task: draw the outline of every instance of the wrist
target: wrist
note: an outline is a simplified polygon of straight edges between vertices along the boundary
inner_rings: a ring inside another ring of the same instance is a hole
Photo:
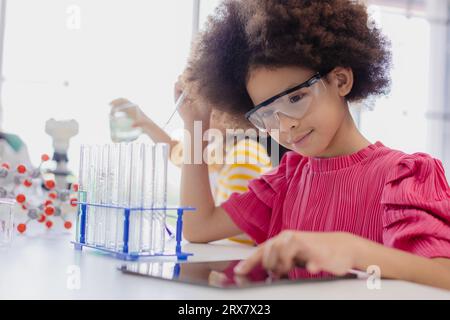
[[[362,271],[365,271],[368,267],[365,262],[365,254],[369,249],[367,245],[367,240],[353,234],[346,234],[349,238],[349,244],[353,267]]]
[[[141,112],[141,113],[133,117],[134,125],[139,127],[143,129],[144,131],[149,130],[151,130],[152,126],[156,125],[155,124],[151,119]]]
[[[151,132],[154,125],[153,121],[147,118],[148,119],[139,119],[141,120],[135,123],[146,133],[150,133]]]

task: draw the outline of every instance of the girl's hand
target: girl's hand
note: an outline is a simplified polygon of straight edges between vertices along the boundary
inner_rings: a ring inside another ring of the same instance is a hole
[[[209,123],[210,118],[212,110],[211,106],[208,104],[203,102],[198,93],[198,89],[195,84],[190,85],[189,87],[185,85],[180,76],[174,87],[174,92],[175,104],[183,93],[184,94],[183,103],[179,107],[178,111],[183,120],[185,124],[192,123],[195,121],[201,121],[207,123]]]
[[[138,105],[135,104],[125,98],[118,98],[110,102],[111,109],[111,113],[113,113],[117,110],[126,105],[131,106],[128,108],[123,108],[121,111],[125,112],[133,121],[133,127],[139,127],[144,128],[151,121],[145,114]]]
[[[347,274],[350,269],[354,268],[356,260],[357,250],[360,238],[351,234],[338,232],[332,233],[321,233],[288,231],[284,231],[279,235],[267,241],[258,248],[256,252],[251,257],[237,265],[234,270],[237,275],[245,275],[258,265],[262,265],[267,270],[279,275],[287,274],[292,269],[296,267],[305,266],[308,271],[314,274],[323,271],[341,276]]]

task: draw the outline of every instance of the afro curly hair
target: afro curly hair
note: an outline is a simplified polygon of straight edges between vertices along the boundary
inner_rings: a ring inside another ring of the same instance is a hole
[[[391,60],[390,43],[378,29],[371,27],[366,6],[351,0],[225,0],[216,9],[214,14],[209,17],[205,27],[194,43],[186,72],[185,79],[189,82],[195,82],[200,89],[199,94],[209,103],[221,110],[238,114],[245,113],[253,104],[245,88],[251,68],[264,67],[272,68],[290,66],[303,67],[325,73],[338,66],[352,69],[354,76],[354,86],[346,98],[350,102],[360,101],[369,97],[388,93],[390,88],[390,74]]]

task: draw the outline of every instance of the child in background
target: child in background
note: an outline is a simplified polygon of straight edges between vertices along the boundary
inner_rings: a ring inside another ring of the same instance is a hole
[[[380,142],[371,143],[358,130],[349,112],[349,103],[385,93],[389,90],[391,58],[388,40],[369,22],[365,6],[350,0],[266,0],[227,0],[220,5],[199,37],[190,59],[187,86],[191,88],[189,95],[192,99],[183,104],[180,110],[187,131],[193,132],[193,121],[202,121],[205,131],[210,123],[211,105],[246,117],[255,127],[272,134],[280,143],[293,151],[285,155],[277,168],[250,183],[248,192],[233,195],[220,206],[216,206],[211,196],[206,164],[183,164],[181,204],[197,207],[197,211],[184,217],[184,237],[191,242],[205,243],[245,232],[261,246],[252,257],[237,266],[235,272],[245,274],[258,264],[277,274],[296,273],[295,265],[305,264],[308,271],[314,274],[322,271],[341,276],[353,268],[365,271],[374,264],[380,268],[382,277],[406,280],[450,289],[450,191],[441,162],[424,153],[409,154],[388,148]]]
[[[259,143],[256,136],[252,138],[248,137],[233,137],[223,142],[223,150],[215,145],[219,141],[214,141],[210,146],[208,155],[209,165],[208,167],[209,179],[216,205],[221,205],[233,192],[241,193],[248,190],[248,182],[259,177],[260,175],[269,171],[272,167],[268,152],[263,144]],[[169,135],[142,111],[140,107],[126,99],[122,98],[114,99],[110,104],[112,113],[115,108],[119,108],[125,105],[133,105],[134,107],[128,109],[127,113],[133,119],[135,127],[140,127],[144,133],[148,135],[155,143],[167,143],[169,147],[170,160],[176,166],[181,167],[183,160],[183,143],[172,139]],[[219,130],[225,138],[226,133],[226,129],[237,130],[246,130],[252,128],[247,121],[224,112],[214,110],[211,114],[211,127]],[[231,237],[230,240],[246,244],[254,245],[254,242],[244,235]],[[180,97],[182,85],[180,80],[176,86],[176,98]],[[225,155],[219,156],[218,152],[223,152]],[[229,142],[228,146],[224,143]]]

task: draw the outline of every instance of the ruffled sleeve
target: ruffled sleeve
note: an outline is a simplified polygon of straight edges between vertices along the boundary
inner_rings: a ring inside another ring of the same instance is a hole
[[[248,191],[240,194],[234,193],[220,206],[225,210],[240,229],[251,237],[258,244],[267,240],[274,217],[274,212],[279,210],[284,201],[285,191],[291,174],[290,170],[296,167],[302,157],[296,153],[290,152],[284,155],[278,167],[256,179],[249,182]]]
[[[444,169],[441,162],[424,153],[418,153],[411,155],[404,155],[392,169],[389,175],[382,194],[382,204],[384,209],[383,218],[383,241],[385,245],[429,258],[442,257],[450,258],[450,188],[445,177]]]

